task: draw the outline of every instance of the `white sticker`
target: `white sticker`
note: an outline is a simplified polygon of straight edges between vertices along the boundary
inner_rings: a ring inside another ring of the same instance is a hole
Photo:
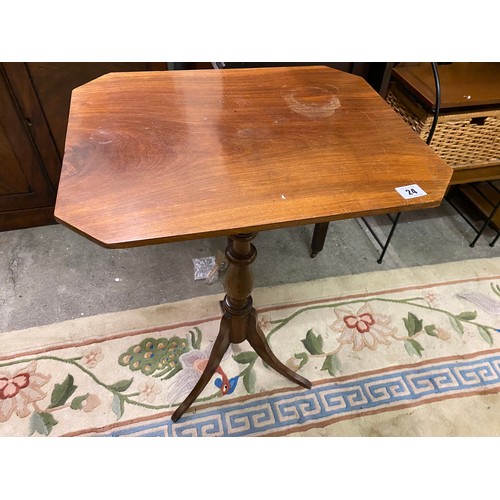
[[[403,198],[408,199],[424,196],[428,195],[425,191],[416,184],[412,184],[414,185],[409,185],[395,188],[396,190]]]

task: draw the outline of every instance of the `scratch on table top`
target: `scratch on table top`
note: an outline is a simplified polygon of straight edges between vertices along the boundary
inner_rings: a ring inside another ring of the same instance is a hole
[[[366,116],[367,119],[371,122],[375,124],[377,124],[377,122],[365,112],[363,112],[363,115]]]

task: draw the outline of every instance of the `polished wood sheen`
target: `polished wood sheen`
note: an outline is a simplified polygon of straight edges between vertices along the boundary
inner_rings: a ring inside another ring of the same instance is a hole
[[[452,171],[396,114],[388,104],[361,78],[326,67],[289,67],[283,68],[117,73],[104,76],[73,90],[63,164],[55,210],[56,219],[106,247],[124,247],[255,231],[373,214],[410,210],[436,206],[441,202]],[[394,188],[417,183],[428,195],[410,200],[403,199]]]
[[[438,72],[440,80],[442,93],[441,100],[441,112],[455,108],[500,107],[500,63],[453,63],[451,64],[438,65]],[[435,102],[435,83],[430,63],[416,66],[404,67],[393,69],[395,80],[405,87],[414,95],[429,109],[433,109]]]

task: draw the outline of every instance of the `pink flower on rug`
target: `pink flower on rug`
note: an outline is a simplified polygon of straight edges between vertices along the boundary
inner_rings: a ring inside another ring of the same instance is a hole
[[[285,364],[288,368],[295,372],[297,372],[299,369],[301,360],[294,357],[290,357]]]
[[[345,306],[334,309],[335,313],[338,319],[330,326],[333,331],[341,334],[338,340],[342,344],[353,344],[353,351],[359,351],[366,347],[372,350],[376,350],[378,344],[388,345],[390,342],[389,338],[396,333],[397,329],[390,325],[391,318],[380,314],[374,313],[369,304],[365,304],[357,311]]]
[[[262,315],[264,316],[259,316],[258,321],[258,325],[263,332],[265,333],[269,330],[271,329],[272,325],[270,317],[268,316]]]
[[[94,368],[99,362],[103,360],[104,357],[101,351],[101,347],[93,347],[86,350],[83,354],[82,360],[84,365],[90,368]]]
[[[19,370],[13,374],[6,372],[0,372],[0,422],[7,422],[14,412],[21,418],[29,416],[32,412],[29,406],[45,398],[47,394],[41,389],[50,379],[50,375],[43,375],[36,372],[37,365],[34,360],[26,367]]]
[[[81,406],[81,410],[85,412],[85,413],[89,413],[99,406],[101,402],[100,398],[96,395],[95,394],[91,394],[82,402]]]
[[[138,388],[140,392],[138,397],[139,401],[147,401],[151,403],[155,400],[157,395],[161,392],[161,387],[156,384],[154,380],[151,380],[144,383],[141,383]]]
[[[437,327],[435,331],[438,338],[445,341],[450,339],[451,337],[451,335],[448,330],[445,329],[441,327]]]
[[[435,307],[435,306],[439,305],[439,296],[435,292],[427,291],[424,295],[425,300],[426,300],[431,307]]]

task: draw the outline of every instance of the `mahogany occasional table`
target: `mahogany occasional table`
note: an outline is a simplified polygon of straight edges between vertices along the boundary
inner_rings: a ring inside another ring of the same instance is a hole
[[[248,342],[269,366],[303,387],[311,388],[310,382],[289,369],[274,356],[258,323],[251,296],[253,281],[250,266],[257,254],[252,241],[258,231],[361,216],[439,206],[453,172],[363,79],[324,66],[283,68],[115,73],[106,75],[73,90],[62,169],[55,210],[56,220],[106,248],[120,248],[225,235],[230,236],[226,253],[229,263],[226,279],[221,325],[206,368],[195,387],[171,417],[177,422],[211,379],[230,343]]]

